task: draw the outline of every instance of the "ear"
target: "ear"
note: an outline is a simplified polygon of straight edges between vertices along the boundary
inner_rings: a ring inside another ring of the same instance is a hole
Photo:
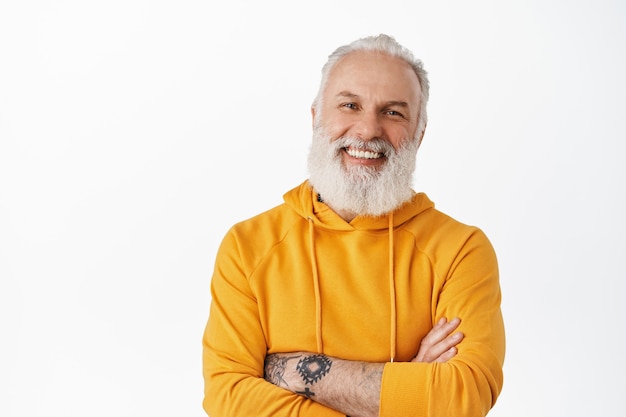
[[[315,106],[312,106],[311,108],[312,124],[313,129],[315,126],[316,113],[316,109]]]
[[[426,123],[419,137],[418,147],[421,146],[422,140],[425,134],[426,126],[427,128],[427,123]]]

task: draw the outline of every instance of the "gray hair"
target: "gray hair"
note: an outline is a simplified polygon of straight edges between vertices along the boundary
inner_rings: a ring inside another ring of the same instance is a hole
[[[427,73],[424,68],[422,61],[414,57],[413,53],[405,47],[400,44],[391,36],[385,34],[381,34],[376,36],[371,36],[359,39],[349,44],[337,48],[329,57],[322,69],[322,75],[319,90],[313,102],[313,107],[319,112],[321,108],[323,93],[327,84],[330,73],[336,64],[344,57],[352,52],[363,51],[368,51],[379,52],[384,54],[402,59],[410,65],[417,76],[421,89],[419,118],[418,127],[416,134],[419,135],[424,131],[427,120],[427,104],[429,96],[429,83]]]

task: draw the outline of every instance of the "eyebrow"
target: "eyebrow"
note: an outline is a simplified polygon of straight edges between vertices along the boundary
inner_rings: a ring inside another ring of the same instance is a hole
[[[352,93],[348,91],[341,91],[335,96],[338,97],[353,98],[357,98],[360,97],[356,94]]]
[[[385,104],[388,106],[395,106],[407,108],[409,107],[408,103],[403,101],[389,101]]]
[[[390,100],[385,103],[386,106],[396,106],[406,108],[410,107],[409,106],[407,102],[399,100]],[[359,95],[352,93],[348,91],[340,91],[336,96],[336,97],[341,98],[348,98],[352,99],[359,98]]]

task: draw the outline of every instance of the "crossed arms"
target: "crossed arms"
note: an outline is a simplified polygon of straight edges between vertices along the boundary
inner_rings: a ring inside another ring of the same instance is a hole
[[[267,356],[265,362],[265,379],[275,385],[307,398],[352,417],[379,416],[381,382],[385,364],[346,360],[308,352],[292,352],[290,353],[276,353]],[[461,321],[457,318],[448,321],[442,317],[422,341],[418,352],[411,362],[443,363],[454,357],[457,352],[456,346],[463,338],[463,333],[455,332]]]

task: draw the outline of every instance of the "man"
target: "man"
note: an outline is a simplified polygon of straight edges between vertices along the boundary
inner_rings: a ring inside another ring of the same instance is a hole
[[[462,224],[436,210],[425,194],[410,189],[416,154],[425,131],[429,81],[420,61],[388,35],[363,38],[336,50],[323,68],[320,89],[312,107],[314,133],[309,159],[310,179],[284,195],[284,204],[234,226],[225,237],[218,254],[212,284],[212,306],[203,341],[205,389],[204,408],[211,417],[284,416],[485,416],[494,404],[503,386],[504,337],[496,257],[488,240],[479,229]]]

